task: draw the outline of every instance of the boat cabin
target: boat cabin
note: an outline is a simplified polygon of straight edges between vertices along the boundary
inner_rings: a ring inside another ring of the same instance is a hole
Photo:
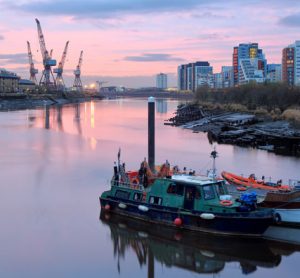
[[[221,180],[217,180],[204,176],[196,176],[183,174],[179,174],[166,178],[156,178],[151,185],[146,188],[139,184],[124,183],[113,180],[110,195],[115,198],[125,202],[127,201],[143,203],[143,205],[153,206],[157,206],[163,209],[164,207],[173,208],[190,211],[228,212],[232,212],[232,208],[236,209],[241,204],[236,204],[231,198],[223,181]],[[230,201],[230,206],[220,205],[220,201]]]

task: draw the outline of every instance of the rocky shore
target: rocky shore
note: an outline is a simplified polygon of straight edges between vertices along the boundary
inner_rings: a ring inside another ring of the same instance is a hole
[[[253,114],[247,113],[230,112],[219,110],[209,110],[194,104],[185,104],[178,107],[174,117],[170,118],[165,124],[190,129],[194,132],[207,132],[210,142],[216,142],[226,144],[231,144],[248,147],[252,147],[269,151],[278,154],[300,156],[300,130],[293,128],[289,122],[285,121],[273,121],[269,118],[265,116],[257,116]]]
[[[102,99],[103,97],[96,94],[84,93],[77,93],[74,92],[66,94],[46,94],[24,95],[19,94],[15,96],[14,95],[8,96],[0,96],[0,111],[6,111],[28,109],[33,109],[39,107],[54,105],[62,105],[71,103],[75,103],[87,101],[95,99]]]

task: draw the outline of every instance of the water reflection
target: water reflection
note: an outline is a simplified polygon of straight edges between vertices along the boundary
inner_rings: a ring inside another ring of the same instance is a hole
[[[45,106],[44,111],[45,115],[44,117],[45,123],[44,125],[45,129],[49,129],[50,127],[50,110],[49,106]]]
[[[58,127],[60,131],[64,131],[62,117],[63,106],[62,105],[58,105],[57,108],[57,121]]]
[[[156,102],[156,112],[159,113],[164,114],[168,112],[168,108],[167,101],[166,99],[157,99]]]
[[[76,127],[79,135],[83,134],[82,133],[81,123],[80,112],[81,107],[79,103],[78,103],[74,105],[75,114],[74,119],[75,124],[76,122]]]
[[[138,260],[141,267],[148,265],[148,277],[154,277],[155,261],[168,267],[174,267],[197,273],[220,273],[224,270],[227,263],[234,262],[239,263],[239,268],[243,274],[248,274],[256,271],[257,267],[268,268],[272,268],[276,267],[280,264],[282,255],[289,255],[296,251],[297,247],[287,244],[279,243],[275,243],[261,239],[237,239],[214,236],[203,234],[180,231],[133,220],[119,216],[102,212],[100,216],[101,222],[109,226],[111,235],[111,239],[117,264],[118,271],[122,272],[120,259],[126,257],[126,253],[130,254],[133,250]]]

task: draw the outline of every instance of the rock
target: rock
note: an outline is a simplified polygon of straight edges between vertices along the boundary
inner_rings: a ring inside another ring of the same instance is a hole
[[[180,126],[186,129],[190,129],[194,132],[208,132],[208,137],[210,142],[216,141],[222,143],[256,147],[265,150],[274,152],[279,154],[296,155],[300,155],[300,130],[293,129],[287,121],[270,121],[259,119],[254,115],[234,112],[214,111],[209,111],[199,107],[196,105],[190,105],[186,104],[178,107],[175,117],[169,119],[169,123],[165,123],[175,126]]]

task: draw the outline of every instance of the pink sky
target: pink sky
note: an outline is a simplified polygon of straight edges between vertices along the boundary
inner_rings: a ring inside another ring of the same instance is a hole
[[[176,71],[179,64],[202,60],[208,60],[214,68],[214,72],[219,72],[222,65],[231,65],[232,47],[242,42],[258,42],[264,52],[269,63],[280,63],[282,48],[300,38],[298,30],[300,26],[300,2],[295,0],[280,1],[276,0],[271,2],[255,0],[244,1],[230,0],[226,1],[190,0],[183,1],[175,0],[119,0],[51,1],[45,0],[38,4],[34,1],[28,0],[17,1],[13,4],[6,0],[0,0],[0,66],[15,71],[24,78],[29,77],[26,53],[26,40],[31,42],[36,67],[41,71],[41,58],[37,35],[35,20],[36,16],[41,22],[48,50],[54,48],[54,58],[60,59],[66,41],[70,40],[68,57],[65,66],[65,78],[68,85],[72,83],[74,70],[78,61],[80,50],[84,51],[82,78],[86,83],[102,80],[109,81],[109,85],[122,85],[134,87],[155,85],[155,74],[161,72],[169,73],[169,85],[176,85]]]

